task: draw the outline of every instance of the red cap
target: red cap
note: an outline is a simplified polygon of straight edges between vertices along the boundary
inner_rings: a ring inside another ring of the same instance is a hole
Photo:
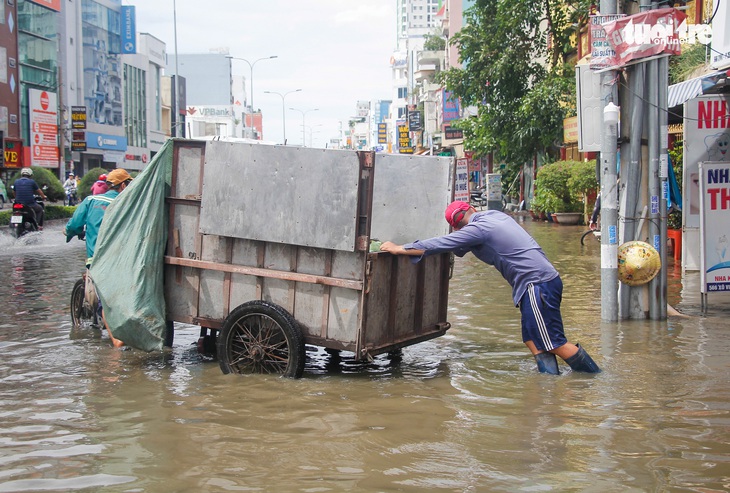
[[[454,201],[446,208],[445,212],[445,216],[446,220],[452,227],[456,227],[461,219],[463,218],[463,215],[457,214],[461,211],[465,211],[469,210],[470,206],[467,202],[461,201]]]

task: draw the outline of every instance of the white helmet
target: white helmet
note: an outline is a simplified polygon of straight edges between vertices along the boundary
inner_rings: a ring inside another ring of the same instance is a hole
[[[27,167],[21,170],[21,176],[32,176],[33,174],[33,172],[31,168]]]

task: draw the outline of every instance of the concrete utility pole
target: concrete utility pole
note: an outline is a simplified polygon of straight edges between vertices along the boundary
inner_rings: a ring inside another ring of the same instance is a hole
[[[617,73],[614,69],[601,73],[601,96],[604,106],[604,116],[601,143],[601,259],[601,318],[606,321],[618,321],[618,276],[617,267],[618,245],[618,229],[617,225],[618,213],[617,175],[617,115],[618,109],[613,106],[617,100],[616,83]],[[617,13],[617,0],[600,0],[600,10],[602,15],[613,15]]]

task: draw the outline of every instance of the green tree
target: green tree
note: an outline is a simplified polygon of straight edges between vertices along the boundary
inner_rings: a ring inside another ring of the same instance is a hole
[[[424,37],[424,50],[429,51],[441,51],[445,50],[446,46],[446,40],[438,34],[426,34]]]
[[[451,40],[459,47],[462,69],[452,68],[442,73],[439,80],[467,106],[478,106],[478,116],[456,123],[464,132],[466,146],[481,156],[496,150],[508,163],[521,164],[530,159],[536,152],[550,148],[561,136],[563,118],[575,114],[575,80],[574,69],[562,62],[564,55],[572,50],[571,37],[574,33],[574,26],[585,20],[590,2],[583,0],[575,1],[570,7],[565,1],[543,0],[532,2],[513,0],[476,0],[475,4],[465,12],[465,25]]]

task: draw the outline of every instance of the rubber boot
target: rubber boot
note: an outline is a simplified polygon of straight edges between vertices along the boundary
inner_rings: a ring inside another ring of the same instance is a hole
[[[559,370],[556,356],[553,354],[548,352],[539,353],[534,356],[540,373],[544,373],[556,375],[560,374]]]
[[[578,348],[578,352],[564,361],[571,367],[573,371],[591,373],[599,373],[602,371],[587,352],[579,344],[575,344]]]

